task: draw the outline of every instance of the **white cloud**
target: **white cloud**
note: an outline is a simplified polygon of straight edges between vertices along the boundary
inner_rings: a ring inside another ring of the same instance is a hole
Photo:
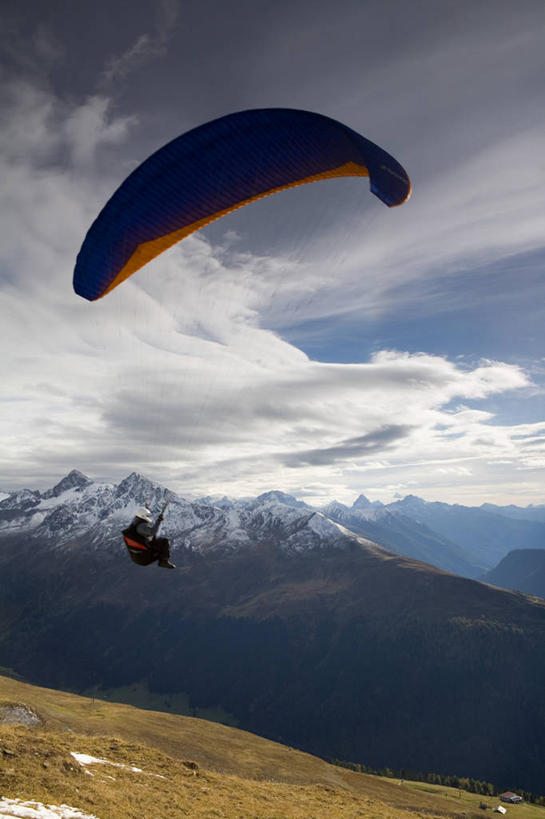
[[[338,317],[346,315],[367,319],[402,308],[425,315],[504,297],[505,292],[495,293],[495,263],[533,252],[545,252],[545,189],[543,185],[543,135],[545,131],[542,78],[545,71],[543,40],[545,20],[541,6],[530,3],[515,11],[504,4],[491,16],[485,4],[462,5],[449,15],[436,17],[422,6],[416,13],[412,35],[401,47],[389,49],[384,60],[371,60],[362,80],[362,60],[354,60],[348,77],[332,70],[319,86],[320,97],[337,100],[333,114],[394,152],[407,169],[414,183],[412,198],[400,208],[386,210],[370,195],[348,214],[340,203],[338,219],[333,211],[331,231],[323,223],[304,247],[312,300],[290,292],[273,306],[267,319],[277,327],[328,315]],[[513,276],[513,295],[531,283],[517,270]],[[336,185],[323,183],[324,209]],[[543,277],[537,276],[536,298],[544,299]],[[474,25],[461,24],[470,12]],[[473,285],[478,276],[482,284],[478,293]],[[425,15],[425,26],[417,22],[419,13]],[[380,14],[375,24],[380,26],[384,21]],[[345,55],[338,54],[343,68]]]
[[[210,244],[202,235],[193,236],[153,262],[103,300],[91,304],[75,296],[70,283],[78,246],[113,180],[99,178],[91,168],[97,151],[124,141],[134,120],[112,116],[106,97],[93,97],[71,111],[54,97],[27,85],[11,96],[10,137],[1,144],[2,191],[3,317],[3,419],[0,470],[6,485],[49,483],[74,466],[94,476],[118,478],[135,468],[179,490],[199,494],[252,494],[274,486],[324,499],[360,491],[370,479],[376,489],[414,485],[450,488],[463,485],[469,474],[482,493],[486,481],[505,483],[504,476],[519,468],[527,470],[526,492],[537,494],[537,470],[542,462],[540,428],[498,425],[488,408],[469,403],[529,387],[531,381],[519,366],[489,360],[471,368],[436,355],[384,351],[359,364],[318,363],[262,325],[264,316],[283,302],[285,289],[308,289],[325,280],[324,265],[306,269],[279,286],[278,274],[291,260],[230,251]],[[371,254],[393,282],[394,270],[402,271],[399,237],[389,260],[375,240]],[[346,283],[336,280],[337,309],[348,309],[355,299],[349,273]],[[442,237],[447,259],[456,248]]]
[[[108,85],[112,85],[126,79],[130,73],[139,68],[152,59],[162,56],[166,53],[167,45],[175,29],[180,9],[177,0],[162,0],[158,4],[157,17],[152,32],[139,35],[135,42],[122,53],[111,58],[103,74],[103,82]]]
[[[306,263],[299,278],[304,287],[299,297],[295,290],[290,290],[272,307],[268,320],[280,327],[292,321],[342,315],[377,316],[406,304],[424,314],[442,310],[456,309],[482,297],[471,286],[476,275],[482,278],[481,293],[488,299],[494,298],[493,264],[516,255],[545,250],[545,189],[542,183],[542,150],[545,117],[521,127],[519,132],[507,136],[469,156],[459,156],[457,162],[415,181],[413,197],[400,208],[388,210],[377,204],[369,227],[365,222],[367,211],[346,216],[342,226],[335,222],[305,245]],[[460,277],[454,293],[452,284],[454,275]],[[305,297],[308,292],[313,292],[312,301]]]
[[[104,96],[92,96],[83,104],[74,109],[65,119],[64,129],[75,166],[90,164],[94,160],[96,151],[104,144],[116,144],[125,140],[128,130],[136,121],[135,117],[118,118],[112,120],[108,117],[110,101]]]

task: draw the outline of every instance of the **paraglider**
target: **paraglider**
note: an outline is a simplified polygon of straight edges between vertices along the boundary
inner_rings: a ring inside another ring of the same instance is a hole
[[[159,567],[173,569],[177,567],[170,561],[170,543],[168,539],[157,537],[159,528],[164,518],[164,514],[168,504],[168,500],[164,505],[154,525],[153,523],[151,513],[147,507],[138,510],[130,526],[121,532],[131,559],[138,565],[146,566],[156,561]]]
[[[403,204],[410,196],[411,184],[405,169],[386,151],[342,123],[317,113],[293,109],[272,108],[249,110],[230,114],[202,125],[174,139],[155,152],[131,173],[114,193],[88,230],[76,261],[73,282],[75,293],[92,302],[109,293],[152,259],[197,230],[231,212],[265,196],[307,183],[339,177],[369,177],[370,191],[389,207]],[[157,561],[160,567],[175,568],[170,561],[169,539],[156,537],[165,509],[154,524],[148,509],[140,512],[122,534],[131,559],[142,566]]]
[[[255,200],[286,189],[315,181],[344,176],[369,177],[371,192],[389,207],[403,204],[410,195],[411,183],[403,167],[386,151],[340,122],[316,113],[292,109],[271,108],[249,110],[231,114],[202,125],[178,137],[155,152],[130,174],[113,195],[89,229],[77,258],[74,274],[74,291],[92,302],[111,291],[148,262],[173,245],[209,223]]]

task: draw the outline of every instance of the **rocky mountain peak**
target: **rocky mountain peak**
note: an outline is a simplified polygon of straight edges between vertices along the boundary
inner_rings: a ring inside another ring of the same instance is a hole
[[[303,502],[298,500],[293,496],[278,490],[272,490],[257,496],[256,501],[260,503],[269,502],[273,502],[292,507],[307,508],[307,505]]]
[[[410,494],[403,498],[390,504],[391,507],[397,507],[416,510],[417,509],[425,506],[426,502],[422,499],[417,496]]]
[[[73,469],[60,481],[52,488],[41,494],[46,499],[57,497],[69,489],[80,488],[89,484],[92,482],[90,479],[77,469]]]
[[[353,509],[368,509],[373,507],[373,505],[365,495],[360,494],[352,506]]]
[[[117,496],[127,496],[138,503],[145,505],[151,506],[159,496],[164,496],[166,492],[164,488],[137,472],[133,472],[120,482],[117,487]]]
[[[252,500],[228,501],[218,504],[188,501],[136,472],[131,473],[117,485],[95,483],[75,470],[45,494],[25,492],[6,499],[0,506],[0,532],[23,533],[55,547],[84,537],[98,549],[120,538],[120,530],[130,521],[139,506],[147,505],[155,517],[168,497],[171,501],[160,533],[172,539],[174,554],[178,548],[188,548],[197,552],[232,552],[249,545],[269,544],[288,552],[312,551],[330,548],[351,548],[354,537],[307,505],[280,491],[267,492]]]
[[[321,510],[325,515],[339,513],[344,513],[349,511],[349,507],[346,506],[339,501],[333,500],[321,509]]]

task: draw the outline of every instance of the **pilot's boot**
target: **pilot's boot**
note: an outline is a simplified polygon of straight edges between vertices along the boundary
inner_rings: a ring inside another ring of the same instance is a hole
[[[172,563],[169,559],[165,558],[158,560],[158,566],[160,567],[172,569],[176,568],[175,564]]]

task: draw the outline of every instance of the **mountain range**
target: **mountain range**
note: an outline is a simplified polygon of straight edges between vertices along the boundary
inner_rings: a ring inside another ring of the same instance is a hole
[[[431,552],[433,540],[427,522],[360,498],[353,507],[314,509],[278,491],[250,499],[187,500],[134,473],[117,484],[93,482],[75,470],[48,491],[21,490],[0,501],[0,665],[38,684],[81,692],[92,689],[116,698],[136,684],[175,707],[184,697],[191,709],[214,709],[242,728],[321,755],[372,766],[470,776],[503,786],[544,792],[545,716],[542,693],[545,688],[545,601],[487,585],[382,547],[362,533],[368,524],[381,533],[396,522],[395,536]],[[171,499],[163,530],[172,540],[177,572],[134,566],[126,555],[119,533],[143,502],[157,513],[166,497]],[[441,534],[443,553],[462,562],[466,554],[455,540]],[[461,506],[453,519],[476,518]],[[540,528],[542,521],[515,520]],[[502,515],[483,510],[485,516]]]
[[[11,493],[0,504],[0,534],[25,531],[54,535],[64,540],[99,525],[99,541],[106,530],[111,534],[127,523],[139,505],[147,504],[157,513],[164,498],[170,498],[170,508],[162,532],[191,549],[236,548],[255,539],[261,525],[279,526],[279,535],[286,548],[306,548],[311,542],[316,545],[322,536],[338,538],[338,528],[326,525],[331,521],[391,551],[429,563],[441,569],[467,577],[481,579],[512,551],[522,549],[545,549],[545,505],[525,507],[483,505],[479,508],[426,501],[411,495],[387,505],[369,501],[362,493],[350,507],[335,501],[324,507],[316,509],[281,491],[266,492],[257,498],[237,500],[205,498],[189,501],[133,472],[117,485],[92,481],[77,470],[73,470],[52,488],[42,493],[26,489]],[[290,543],[285,542],[286,526],[290,529]],[[303,529],[296,538],[292,527]]]

